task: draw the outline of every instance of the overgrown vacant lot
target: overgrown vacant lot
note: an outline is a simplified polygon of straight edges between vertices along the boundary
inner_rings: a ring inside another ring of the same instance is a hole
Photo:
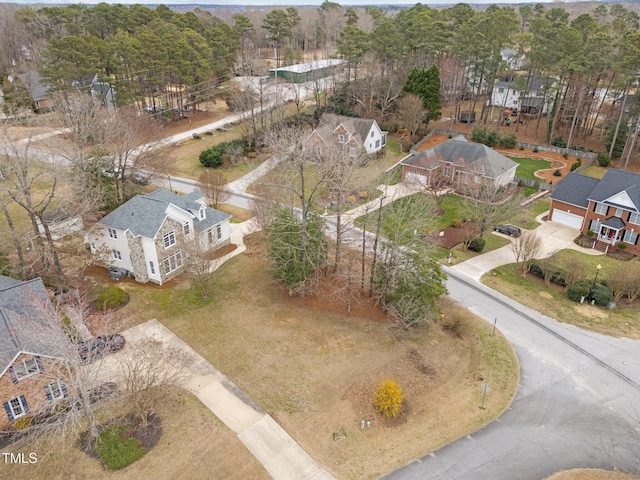
[[[482,281],[487,285],[531,308],[560,321],[605,334],[640,339],[640,299],[629,306],[624,298],[613,311],[603,307],[576,303],[567,297],[563,287],[553,284],[545,285],[543,280],[529,274],[525,278],[513,263],[494,270],[495,275],[490,274],[483,276]],[[592,280],[598,264],[602,266],[598,279],[604,279],[616,275],[616,271],[625,263],[606,256],[592,256],[569,250],[563,250],[546,260],[552,264],[562,268],[571,263],[579,262],[585,265],[586,278]],[[634,259],[632,264],[640,268],[640,260]]]
[[[162,387],[153,392],[160,400],[157,412],[162,421],[163,434],[158,444],[139,460],[119,471],[106,471],[98,460],[83,453],[71,440],[61,443],[56,442],[6,447],[3,452],[37,453],[37,464],[2,466],[0,478],[16,480],[59,479],[71,480],[104,479],[122,480],[139,479],[172,480],[179,478],[260,479],[270,478],[264,469],[230,430],[219,421],[201,402],[188,392],[174,387]]]
[[[408,334],[395,332],[377,310],[365,305],[353,305],[354,316],[343,315],[344,306],[335,299],[290,298],[270,281],[259,236],[248,238],[249,250],[217,270],[218,281],[213,300],[203,301],[182,283],[171,289],[125,284],[132,298],[126,309],[136,323],[156,317],[232,379],[283,426],[311,455],[338,478],[375,478],[486,424],[502,412],[511,402],[518,383],[517,361],[510,346],[501,335],[491,336],[491,326],[450,304],[443,306],[447,325],[458,318],[460,338],[436,325]],[[393,423],[385,422],[373,412],[372,399],[376,385],[386,378],[395,379],[405,391],[406,409],[400,419]],[[480,409],[483,381],[491,385],[484,410]],[[371,429],[359,430],[362,419],[372,421]],[[333,433],[341,433],[346,437],[335,442]]]

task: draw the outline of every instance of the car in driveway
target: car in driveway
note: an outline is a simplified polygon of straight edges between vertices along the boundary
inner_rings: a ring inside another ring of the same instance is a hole
[[[123,348],[126,342],[125,338],[119,334],[99,336],[92,339],[81,342],[78,345],[78,352],[82,363],[91,363],[97,359],[105,356],[105,355],[119,351]]]
[[[498,225],[494,226],[493,230],[499,233],[514,237],[519,237],[522,233],[521,229],[519,227],[512,225],[506,224],[504,225]]]

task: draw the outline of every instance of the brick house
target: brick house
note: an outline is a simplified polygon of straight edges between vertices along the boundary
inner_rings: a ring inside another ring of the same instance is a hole
[[[594,247],[605,251],[621,242],[625,244],[628,252],[640,256],[639,234],[640,230],[640,175],[610,168],[602,179],[596,179],[572,172],[560,182],[553,193],[549,216],[550,220],[578,229],[585,235],[589,230],[594,233]]]
[[[369,155],[381,152],[386,145],[387,131],[382,131],[375,120],[335,115],[326,113],[321,116],[318,127],[309,135],[305,142],[305,147],[316,149],[321,156],[323,148],[329,148],[340,144],[348,153],[349,157],[356,157],[364,154]]]
[[[425,151],[415,153],[402,161],[402,180],[426,185],[438,178],[446,178],[453,189],[462,190],[466,187],[474,185],[484,185],[503,186],[508,184],[514,180],[517,163],[483,144],[468,142],[464,136],[460,135]]]
[[[40,278],[24,282],[0,275],[0,402],[3,406],[0,416],[0,431],[10,430],[15,421],[52,409],[58,401],[68,396],[65,383],[65,364],[63,359],[68,352],[75,347],[68,341]]]
[[[158,190],[148,194],[136,196],[101,219],[97,223],[85,237],[95,262],[102,265],[118,267],[127,270],[135,277],[136,281],[145,283],[150,281],[161,285],[184,271],[183,249],[186,242],[198,241],[204,250],[214,251],[230,243],[230,234],[229,215],[209,207],[205,204],[203,195],[198,189],[182,197],[166,190]]]

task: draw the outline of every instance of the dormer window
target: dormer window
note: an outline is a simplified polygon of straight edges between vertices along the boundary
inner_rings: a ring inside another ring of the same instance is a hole
[[[338,136],[338,142],[341,143],[345,143],[346,141],[346,135],[344,133],[340,133]]]
[[[200,220],[204,220],[206,217],[206,208],[204,205],[200,207],[199,212],[199,218]]]

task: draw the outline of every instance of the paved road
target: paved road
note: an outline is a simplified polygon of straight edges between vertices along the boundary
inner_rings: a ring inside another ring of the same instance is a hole
[[[452,297],[491,322],[496,318],[498,326],[515,348],[521,365],[521,385],[512,406],[501,417],[480,430],[387,475],[387,479],[407,479],[539,480],[561,470],[579,467],[611,469],[617,467],[640,472],[640,424],[635,422],[637,437],[631,437],[627,428],[635,426],[630,421],[640,415],[640,343],[631,340],[611,338],[556,322],[509,299],[448,268],[448,288]]]

